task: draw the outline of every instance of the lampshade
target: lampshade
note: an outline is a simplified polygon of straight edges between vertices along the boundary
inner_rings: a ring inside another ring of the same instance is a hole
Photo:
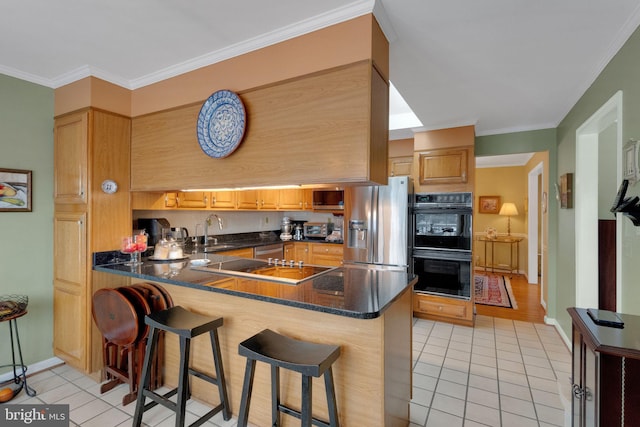
[[[514,216],[518,215],[518,211],[517,208],[514,203],[506,202],[507,203],[503,203],[499,212],[499,215]]]

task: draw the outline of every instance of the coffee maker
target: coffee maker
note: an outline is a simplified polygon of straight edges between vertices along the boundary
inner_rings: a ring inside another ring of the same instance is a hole
[[[139,218],[137,221],[137,226],[133,229],[144,229],[148,236],[148,246],[152,247],[153,246],[162,239],[162,229],[170,228],[170,224],[168,220],[164,218]]]

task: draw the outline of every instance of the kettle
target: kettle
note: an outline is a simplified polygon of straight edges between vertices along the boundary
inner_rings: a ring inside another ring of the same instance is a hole
[[[174,240],[177,242],[182,244],[186,242],[186,241],[189,236],[188,230],[183,227],[173,227],[169,228],[163,228],[162,233],[163,231],[163,238],[167,240]]]

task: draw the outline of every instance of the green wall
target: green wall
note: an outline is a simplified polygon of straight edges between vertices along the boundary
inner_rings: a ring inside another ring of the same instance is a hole
[[[27,365],[53,358],[52,346],[53,334],[52,274],[53,256],[53,108],[54,94],[52,89],[0,74],[0,168],[32,170],[32,212],[0,212],[0,294],[20,294],[29,296],[28,314],[18,320],[23,356]],[[0,364],[10,363],[10,354],[8,322],[1,322],[0,327],[0,357]]]
[[[558,174],[575,171],[576,139],[576,130],[619,90],[623,90],[623,107],[622,140],[626,141],[630,138],[640,139],[640,62],[640,30],[636,30],[625,44],[609,63],[587,91],[570,111],[557,128],[558,140]],[[571,209],[562,209],[558,216],[559,237],[557,282],[558,280],[557,301],[558,311],[557,318],[564,331],[568,333],[571,329],[571,322],[565,308],[575,305],[575,232],[574,228],[575,212]],[[623,221],[622,284],[622,312],[640,314],[640,286],[637,279],[640,275],[640,265],[638,255],[640,251],[640,238],[629,220]],[[640,194],[640,185],[630,188],[629,194]],[[616,195],[612,193],[611,200]]]

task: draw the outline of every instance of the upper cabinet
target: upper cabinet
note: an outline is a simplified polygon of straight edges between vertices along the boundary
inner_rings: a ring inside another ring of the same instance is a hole
[[[244,138],[238,149],[226,158],[212,158],[205,154],[198,143],[196,129],[201,102],[145,115],[132,119],[132,191],[162,191],[175,188],[188,189],[270,186],[298,184],[355,183],[387,183],[388,115],[388,81],[379,74],[370,59],[358,62],[322,71],[238,93],[246,106],[248,124]]]
[[[54,181],[54,195],[55,203],[87,203],[88,167],[88,128],[89,112],[84,112],[79,114],[72,114],[56,120],[54,132],[54,166],[56,171]]]
[[[234,209],[236,206],[236,192],[232,191],[217,191],[210,193],[210,207],[216,209]]]
[[[455,149],[437,149],[418,153],[419,161],[419,183],[422,185],[437,184],[455,184],[466,183],[468,178],[469,148],[457,148]]]
[[[390,177],[399,176],[411,176],[413,169],[413,156],[402,156],[396,157],[389,158],[389,162],[388,171]]]
[[[415,133],[414,138],[414,151],[412,175],[414,179],[414,192],[472,192],[474,185],[475,161],[474,153],[475,131],[473,126],[461,127]]]

